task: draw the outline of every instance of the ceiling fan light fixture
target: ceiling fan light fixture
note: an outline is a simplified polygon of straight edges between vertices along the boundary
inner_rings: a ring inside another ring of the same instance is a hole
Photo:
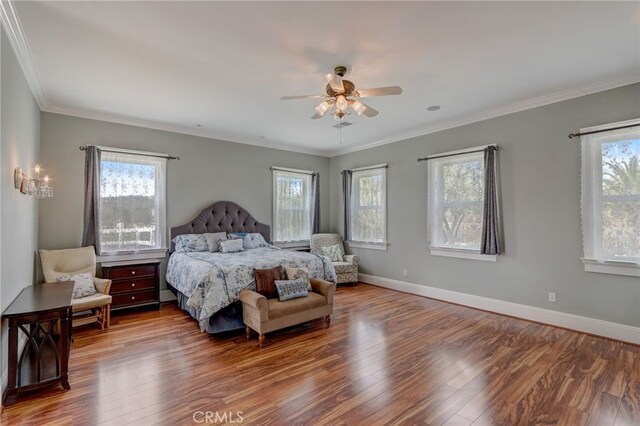
[[[336,110],[340,112],[344,112],[349,105],[347,99],[342,95],[338,95],[337,97],[336,95],[336,100],[335,107],[336,105]]]
[[[322,116],[328,111],[330,107],[330,103],[328,101],[324,101],[317,106],[315,108],[316,113],[317,113],[321,116]]]
[[[366,109],[367,107],[358,100],[354,100],[351,105],[351,108],[356,112],[358,116],[361,116]]]

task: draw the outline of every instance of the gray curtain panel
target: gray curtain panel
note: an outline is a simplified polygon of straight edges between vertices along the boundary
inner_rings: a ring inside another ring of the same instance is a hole
[[[352,177],[352,171],[348,170],[342,172],[343,199],[344,211],[344,239],[347,241],[351,240],[351,225],[350,227],[351,209],[350,201],[351,199]]]
[[[95,246],[96,254],[100,254],[100,239],[98,210],[99,202],[100,174],[100,163],[101,157],[100,150],[94,146],[87,146],[85,153],[84,209],[84,220],[82,242],[82,247]]]
[[[317,172],[312,175],[312,203],[313,201],[311,222],[312,228],[312,234],[316,234],[320,232],[320,193],[319,186],[320,176]]]
[[[500,254],[501,250],[500,244],[501,234],[498,211],[497,185],[496,178],[496,158],[495,147],[488,147],[484,153],[485,177],[485,188],[483,212],[483,220],[481,242],[481,254],[492,255]]]

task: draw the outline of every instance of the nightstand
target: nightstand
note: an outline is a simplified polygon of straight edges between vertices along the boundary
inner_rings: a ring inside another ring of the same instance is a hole
[[[155,306],[157,310],[160,305],[159,286],[160,282],[159,275],[159,270],[160,260],[155,259],[153,260],[118,262],[110,262],[102,264],[102,274],[104,278],[111,279],[112,283],[110,293],[112,297],[111,311],[143,306]]]

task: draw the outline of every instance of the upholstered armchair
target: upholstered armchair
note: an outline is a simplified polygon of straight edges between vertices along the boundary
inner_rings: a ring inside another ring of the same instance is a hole
[[[359,260],[358,256],[352,255],[345,255],[344,246],[342,238],[339,234],[322,233],[324,234],[315,234],[311,236],[310,241],[311,254],[323,255],[322,248],[331,246],[338,245],[341,253],[342,261],[336,261],[332,262],[336,270],[338,284],[356,282],[358,281],[358,264]]]
[[[73,327],[96,322],[102,329],[110,327],[110,306],[113,298],[109,294],[112,280],[96,278],[96,258],[94,246],[80,248],[57,250],[39,250],[45,281],[49,285],[55,285],[60,275],[75,275],[90,272],[94,277],[94,285],[98,293],[93,295],[72,300],[72,309],[74,313],[90,311],[90,314],[73,319]]]

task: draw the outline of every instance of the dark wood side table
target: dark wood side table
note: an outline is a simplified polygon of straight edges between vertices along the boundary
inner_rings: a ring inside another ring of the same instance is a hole
[[[3,399],[6,406],[15,403],[20,393],[60,381],[64,389],[70,389],[68,378],[68,365],[71,340],[72,312],[71,305],[74,281],[57,283],[41,284],[26,287],[3,313],[2,319],[8,319],[8,386]],[[19,356],[19,329],[28,337],[26,344]],[[55,330],[57,321],[60,321],[60,333],[56,335]]]
[[[161,260],[155,259],[153,260],[145,260],[102,263],[102,274],[103,278],[112,280],[110,292],[112,299],[111,311],[143,306],[154,306],[157,310],[160,306],[160,276],[159,267]]]

